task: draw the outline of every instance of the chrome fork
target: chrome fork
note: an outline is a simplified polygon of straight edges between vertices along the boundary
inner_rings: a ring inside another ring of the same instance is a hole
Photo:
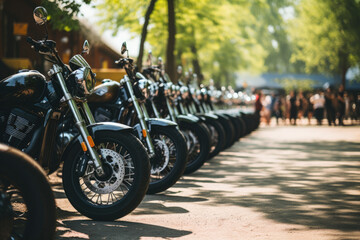
[[[75,119],[75,124],[76,126],[79,130],[84,143],[85,143],[87,152],[89,153],[94,162],[95,168],[95,170],[100,176],[104,174],[103,168],[102,167],[102,163],[97,152],[96,151],[93,145],[93,141],[86,127],[85,121],[84,121],[75,101],[72,96],[68,90],[63,77],[61,73],[63,69],[59,66],[55,64],[56,65],[53,65],[54,74],[56,74],[56,76],[59,82],[61,88],[64,94],[64,97],[67,102],[70,109]],[[84,147],[83,150],[85,150]]]

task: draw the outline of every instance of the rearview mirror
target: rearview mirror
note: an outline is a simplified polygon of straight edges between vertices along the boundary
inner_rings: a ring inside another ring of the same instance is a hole
[[[123,54],[127,51],[128,51],[127,47],[126,42],[123,42],[121,48],[121,54]]]
[[[82,54],[89,54],[90,50],[90,45],[88,41],[89,40],[85,40],[83,46]]]
[[[48,14],[46,9],[44,7],[40,6],[38,7],[36,7],[33,12],[33,16],[36,23],[36,24],[41,25],[45,24],[47,22],[47,18]]]

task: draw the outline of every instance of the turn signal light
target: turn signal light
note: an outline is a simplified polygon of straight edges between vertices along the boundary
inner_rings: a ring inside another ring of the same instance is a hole
[[[87,150],[87,148],[85,142],[82,142],[81,145],[83,151],[86,152]]]
[[[147,132],[146,129],[142,129],[142,133],[144,138],[147,136]]]
[[[95,145],[93,140],[91,136],[87,136],[87,139],[90,145],[90,147],[94,147]]]

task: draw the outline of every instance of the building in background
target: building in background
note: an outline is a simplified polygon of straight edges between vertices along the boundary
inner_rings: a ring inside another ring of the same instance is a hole
[[[8,0],[0,0],[0,80],[14,73],[21,69],[35,69],[44,73],[50,68],[50,63],[46,62],[43,56],[35,52],[26,41],[27,36],[31,36],[34,39],[43,39],[45,35],[45,31],[44,26],[37,26],[33,19],[33,12],[34,8],[40,5],[41,0],[18,0],[14,1]],[[101,39],[101,37],[88,26],[82,23],[79,31],[74,31],[68,32],[64,31],[52,30],[50,20],[48,28],[49,34],[49,39],[56,41],[58,52],[64,63],[67,63],[72,56],[81,52],[84,40],[90,41],[90,54],[84,57],[96,73],[98,79],[110,78],[116,80],[120,79],[124,74],[123,70],[117,69],[114,61],[118,59],[120,54],[116,51],[105,44]]]

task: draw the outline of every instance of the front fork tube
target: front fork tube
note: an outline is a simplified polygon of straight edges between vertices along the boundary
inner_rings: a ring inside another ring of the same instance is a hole
[[[191,113],[194,114],[198,113],[197,112],[196,108],[193,102],[190,104]]]
[[[166,102],[170,117],[171,117],[172,121],[176,122],[177,119],[176,119],[178,115],[175,111],[173,107],[172,107],[170,102],[168,98],[166,98]]]
[[[129,91],[131,97],[133,101],[133,104],[137,113],[138,118],[142,129],[142,135],[145,139],[147,144],[150,157],[154,156],[155,154],[155,148],[153,144],[152,140],[149,134],[148,129],[145,118],[144,113],[141,108],[135,95],[133,90],[132,85],[128,76],[126,75],[125,74],[124,79],[126,84]]]
[[[75,101],[72,97],[68,90],[62,75],[61,73],[62,69],[58,66],[57,65],[53,65],[53,69],[59,82],[59,83],[64,94],[65,100],[66,100],[75,120],[75,124],[78,129],[87,148],[87,151],[90,155],[94,162],[95,167],[96,171],[100,176],[104,174],[103,168],[102,167],[102,163],[100,158],[94,147],[90,143],[88,139],[90,135],[86,127],[86,125],[84,119],[83,119]]]
[[[83,102],[82,104],[85,114],[86,117],[90,125],[91,124],[95,124],[96,122],[89,106],[87,102]]]
[[[154,113],[156,117],[157,118],[161,118],[160,114],[156,106],[155,105],[154,101],[151,101],[151,105]]]
[[[180,110],[182,113],[183,114],[187,115],[188,113],[187,109],[185,108],[183,103],[180,102],[179,107],[180,105]]]

